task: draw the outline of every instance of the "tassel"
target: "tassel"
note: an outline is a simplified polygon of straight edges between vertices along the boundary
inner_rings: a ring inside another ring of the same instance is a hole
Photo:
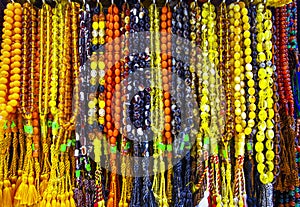
[[[47,187],[48,183],[48,178],[49,178],[48,174],[44,174],[46,175],[41,175],[42,182],[41,183],[39,188],[40,192],[40,193],[42,196]]]
[[[54,196],[51,203],[51,207],[57,207],[57,202],[55,197]]]
[[[61,203],[60,207],[66,207],[65,196],[65,194],[62,194],[61,197]]]
[[[209,192],[207,191],[204,192],[204,197],[203,198],[200,202],[196,207],[209,207],[208,199],[209,195]]]
[[[46,207],[51,207],[51,201],[52,197],[51,194],[47,194],[46,196],[47,202]]]
[[[4,200],[3,199],[3,191],[2,193],[3,182],[0,181],[0,201]],[[1,201],[0,203],[0,207],[3,207],[3,203]]]
[[[18,172],[18,178],[16,184],[16,188],[17,190],[22,182],[22,172],[20,169]]]
[[[70,207],[76,207],[75,201],[73,197],[74,195],[73,191],[71,191],[69,192],[70,196]]]
[[[40,207],[44,207],[48,204],[46,204],[46,201],[43,197],[43,199],[40,204]]]
[[[17,187],[17,189],[14,199],[16,203],[15,205],[19,204],[23,205],[27,205],[28,199],[28,187],[27,180],[28,182],[27,176],[22,176],[22,180],[20,184],[19,185],[19,187]],[[19,179],[18,179],[17,183],[18,183]],[[18,184],[16,184],[17,186],[18,186]]]
[[[27,194],[28,192],[28,199],[27,203],[29,206],[37,204],[39,201],[39,197],[38,193],[34,184],[34,179],[31,175],[28,179],[29,188]]]
[[[66,207],[70,207],[69,193],[67,191],[65,194]]]
[[[9,180],[5,180],[4,183],[3,198],[2,203],[3,201],[3,206],[7,207],[11,207],[13,206],[12,203],[12,198],[10,186],[10,182]]]

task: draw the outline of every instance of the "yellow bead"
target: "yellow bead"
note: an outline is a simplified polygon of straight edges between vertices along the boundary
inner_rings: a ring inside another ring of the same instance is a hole
[[[242,128],[241,124],[236,124],[236,126],[235,127],[237,132],[240,133],[241,133],[243,128]]]
[[[249,127],[246,127],[245,129],[245,133],[246,135],[250,135],[252,131],[253,130]]]
[[[249,118],[254,120],[256,116],[256,113],[252,111],[250,111],[249,114]]]
[[[100,108],[104,108],[105,106],[105,101],[101,100],[100,102],[99,100],[99,106]]]
[[[98,64],[98,66],[100,70],[104,70],[105,68],[105,63],[103,61],[99,61]]]
[[[258,163],[257,168],[257,169],[260,174],[264,173],[265,167],[266,166],[262,163]]]
[[[92,24],[92,28],[95,30],[97,30],[99,26],[98,23],[99,22],[93,22]]]

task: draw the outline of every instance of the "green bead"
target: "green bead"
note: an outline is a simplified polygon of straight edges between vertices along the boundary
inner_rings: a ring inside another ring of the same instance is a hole
[[[32,151],[36,150],[35,149],[33,142],[31,146],[32,147]]]
[[[76,170],[75,175],[76,173],[76,178],[79,178],[80,176],[80,170]]]
[[[91,171],[91,168],[90,164],[86,164],[86,166],[85,167],[88,172]]]
[[[72,141],[73,140],[69,139],[67,141],[67,145],[69,148],[72,144]]]
[[[111,153],[116,153],[117,151],[117,146],[111,146]]]
[[[168,144],[167,147],[167,151],[170,152],[172,151],[172,144]]]
[[[61,144],[60,147],[60,151],[62,152],[66,152],[67,146],[66,144]]]
[[[189,135],[187,133],[184,137],[184,141],[186,142],[189,142]]]
[[[33,134],[33,126],[30,126],[26,125],[25,127],[24,125],[24,129],[25,133],[29,134]]]
[[[16,126],[16,125],[14,121],[12,121],[11,128],[17,127]]]

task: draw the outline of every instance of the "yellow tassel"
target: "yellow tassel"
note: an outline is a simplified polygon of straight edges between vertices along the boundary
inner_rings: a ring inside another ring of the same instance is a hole
[[[41,175],[42,182],[41,183],[39,188],[40,192],[40,193],[42,196],[47,187],[48,183],[49,175],[47,174],[43,175]]]
[[[11,190],[12,202],[14,200],[14,196],[16,191],[16,186],[17,178],[18,177],[14,176],[10,178],[11,184]]]
[[[66,207],[65,196],[63,193],[61,196],[61,203],[60,207]]]
[[[48,195],[45,195],[47,202],[46,207],[51,207],[51,201],[52,197],[51,194],[46,194]],[[42,206],[41,205],[41,207],[42,207]]]
[[[28,182],[27,176],[22,176],[22,181],[18,188],[17,189],[14,199],[15,201],[15,205],[21,204],[22,205],[27,205],[28,199],[28,187],[27,180]],[[18,184],[18,181],[17,182]]]
[[[3,191],[2,193],[3,182],[0,181],[0,201],[4,200],[3,199]],[[1,201],[0,203],[0,207],[3,207],[3,203]]]
[[[66,194],[66,207],[70,207],[69,193],[67,191]]]
[[[16,183],[16,189],[18,189],[18,188],[22,182],[22,172],[20,169],[18,172],[18,177]]]
[[[2,203],[3,201],[3,206],[7,207],[11,207],[13,206],[12,203],[12,199],[10,186],[10,182],[9,180],[5,180],[4,183],[3,198]]]
[[[57,202],[55,197],[52,198],[51,207],[57,207]]]
[[[43,207],[47,206],[46,205],[46,200],[44,199],[40,202],[40,206]]]
[[[75,201],[73,197],[74,194],[73,191],[71,191],[69,192],[70,196],[70,207],[76,207]]]
[[[28,193],[28,200],[27,204],[30,206],[37,204],[39,201],[39,197],[38,193],[34,184],[34,179],[31,175],[28,179],[29,186]]]

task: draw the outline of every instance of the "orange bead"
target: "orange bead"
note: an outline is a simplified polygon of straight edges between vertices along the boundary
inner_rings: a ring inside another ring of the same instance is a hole
[[[165,14],[161,14],[161,21],[166,21],[167,19],[167,15]]]
[[[106,105],[107,107],[111,106],[111,100],[106,100]]]
[[[163,87],[164,92],[165,91],[169,91],[170,88],[169,84],[164,84]]]
[[[38,119],[39,117],[39,116],[38,112],[34,112],[33,111],[32,116],[34,119]]]
[[[169,82],[168,77],[167,76],[163,76],[163,83],[165,83],[165,84]]]
[[[167,107],[171,106],[170,105],[170,100],[166,99],[164,102],[164,105]]]
[[[167,24],[164,20],[162,23],[161,21],[161,28],[166,29],[167,28]]]
[[[108,129],[108,133],[107,131],[109,137],[111,137],[113,135],[113,131],[110,129]]]
[[[113,98],[112,97],[112,96],[111,92],[107,92],[106,94],[106,98],[109,99]]]
[[[163,6],[162,9],[162,13],[165,14],[168,12],[168,7],[167,6]]]
[[[165,133],[165,137],[168,138],[172,137],[171,136],[171,132],[167,131]]]
[[[171,121],[171,116],[170,115],[166,115],[165,118],[165,122],[170,123]]]
[[[109,114],[111,113],[111,108],[110,107],[106,107],[106,113]]]
[[[166,107],[164,110],[164,112],[167,116],[168,115],[172,112],[171,111],[170,107]]]
[[[107,81],[110,85],[112,82],[112,78],[111,77],[107,77]]]
[[[107,73],[108,76],[112,76],[113,72],[110,68],[109,70],[108,68]]]
[[[170,19],[172,19],[172,12],[169,11],[167,14],[167,18]]]
[[[120,76],[116,76],[115,79],[115,83],[120,83]]]
[[[39,121],[36,119],[34,119],[32,123],[32,124],[34,127],[38,127],[39,125]]]
[[[119,12],[119,10],[117,6],[115,5],[113,8],[113,10],[114,14],[118,14]]]
[[[111,9],[113,9],[112,6],[112,4],[108,9],[108,14],[111,14],[113,10]]]
[[[167,60],[168,57],[166,53],[163,53],[162,56],[162,60],[165,60],[163,61]]]
[[[112,127],[111,122],[106,122],[106,128],[110,130]]]
[[[115,71],[115,75],[120,76],[120,69],[116,69]],[[117,68],[117,67],[116,66],[116,68]]]
[[[115,22],[119,22],[119,16],[118,15],[114,15],[114,20]]]
[[[33,127],[33,132],[36,136],[37,135],[39,134],[39,128],[37,127]]]
[[[168,67],[168,63],[164,60],[163,62],[162,60],[162,68],[164,68]]]
[[[168,70],[164,68],[163,70],[162,68],[162,74],[163,76],[167,76],[168,74]]]
[[[117,30],[119,29],[119,24],[120,23],[116,22],[114,24],[114,29]]]
[[[165,123],[165,129],[166,131],[170,131],[171,129],[171,124],[169,123]]]
[[[114,144],[115,146],[116,142],[116,137],[113,135],[114,136],[110,137],[110,144]]]
[[[114,36],[117,37],[121,36],[120,35],[120,31],[119,30],[115,30],[114,32]]]
[[[116,129],[114,129],[113,134],[114,137],[117,137],[119,133],[120,132]]]
[[[106,121],[110,122],[111,120],[111,115],[110,114],[106,114]]]

